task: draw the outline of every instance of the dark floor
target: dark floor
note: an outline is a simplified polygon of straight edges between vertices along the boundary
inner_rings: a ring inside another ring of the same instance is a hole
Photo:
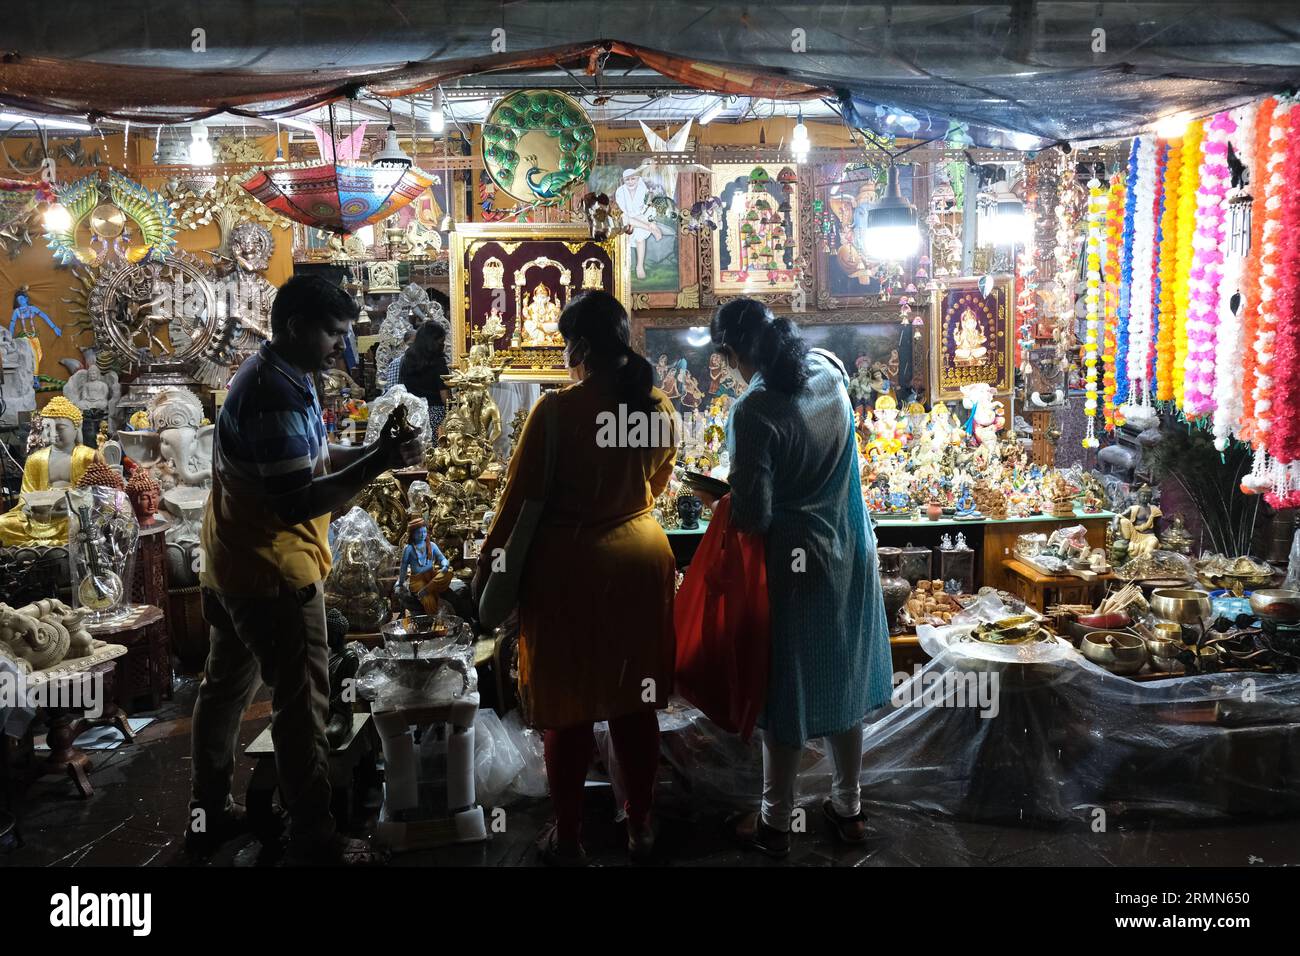
[[[834,844],[810,812],[809,832],[796,836],[791,857],[779,863],[732,847],[720,829],[723,808],[694,805],[665,774],[656,797],[662,862],[682,866],[896,865],[1271,866],[1300,864],[1300,820],[1208,826],[1160,825],[1101,833],[955,822],[900,807],[866,805],[873,833],[866,848],[848,849]],[[66,777],[47,776],[20,793],[18,808],[22,846],[0,848],[0,866],[197,865],[183,854],[180,837],[186,823],[189,774],[189,715],[194,683],[181,682],[174,701],[165,705],[133,745],[98,754],[91,776],[95,795],[83,801]],[[535,866],[533,840],[549,816],[548,800],[518,800],[507,807],[505,831],[484,844],[398,854],[392,865]],[[608,786],[589,788],[584,841],[594,864],[626,866],[621,827],[613,821],[613,800]],[[250,836],[226,846],[208,866],[273,864],[276,855]],[[269,722],[269,703],[259,699],[244,722],[240,746],[249,743]],[[252,767],[242,758],[237,769],[236,792],[241,794]]]

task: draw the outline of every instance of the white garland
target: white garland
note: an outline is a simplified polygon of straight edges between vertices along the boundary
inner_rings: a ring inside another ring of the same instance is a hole
[[[1088,182],[1089,194],[1087,209],[1087,236],[1084,254],[1087,281],[1085,295],[1086,318],[1085,357],[1085,393],[1086,435],[1081,444],[1086,448],[1097,448],[1099,443],[1095,435],[1095,419],[1097,414],[1098,372],[1099,305],[1101,276],[1100,263],[1104,261],[1104,213],[1107,195],[1101,189],[1101,182],[1094,178]],[[1094,268],[1094,260],[1099,266]]]
[[[1147,404],[1147,358],[1151,343],[1152,323],[1152,300],[1156,219],[1155,199],[1156,143],[1152,137],[1142,137],[1138,142],[1134,211],[1133,245],[1130,296],[1127,373],[1130,384],[1129,404]]]
[[[1245,352],[1243,313],[1245,302],[1240,300],[1235,313],[1231,307],[1232,297],[1241,291],[1240,283],[1245,261],[1244,256],[1228,251],[1225,256],[1219,290],[1219,324],[1215,358],[1216,370],[1213,392],[1213,430],[1215,447],[1222,452],[1226,449],[1231,436],[1239,427],[1244,410],[1244,398],[1240,378]],[[1256,103],[1237,109],[1233,114],[1236,130],[1231,142],[1234,152],[1245,169],[1245,183],[1255,183],[1254,152],[1255,122],[1258,108]],[[1225,199],[1225,221],[1231,222],[1226,203],[1246,190],[1230,188]]]

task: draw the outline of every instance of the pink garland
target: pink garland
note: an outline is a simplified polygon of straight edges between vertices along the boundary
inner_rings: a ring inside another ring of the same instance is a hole
[[[1230,172],[1227,162],[1228,138],[1236,125],[1228,112],[1221,112],[1206,124],[1206,134],[1202,142],[1201,182],[1197,198],[1196,228],[1193,240],[1194,255],[1189,284],[1191,299],[1188,312],[1188,353],[1186,361],[1184,411],[1190,417],[1204,414],[1213,410],[1219,289],[1226,248],[1224,223],[1226,208],[1224,199],[1230,183]]]

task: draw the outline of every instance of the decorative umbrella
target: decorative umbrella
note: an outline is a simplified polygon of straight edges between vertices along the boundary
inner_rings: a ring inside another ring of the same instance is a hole
[[[241,185],[255,198],[275,212],[312,227],[339,234],[349,234],[388,217],[414,200],[437,178],[413,166],[407,167],[329,162],[325,163],[280,164],[257,171]]]

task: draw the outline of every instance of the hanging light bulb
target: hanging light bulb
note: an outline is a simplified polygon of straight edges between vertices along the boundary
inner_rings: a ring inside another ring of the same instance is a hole
[[[189,149],[189,165],[202,166],[212,165],[214,161],[213,150],[208,138],[208,128],[202,124],[192,124],[191,129],[191,141]]]
[[[286,162],[281,143],[281,134],[280,125],[277,120],[276,131],[277,147],[274,162],[278,163],[282,163]]]
[[[434,90],[432,100],[430,118],[430,131],[436,135],[444,134],[446,127],[446,118],[444,114],[444,98],[441,88],[439,87]]]
[[[725,97],[718,97],[712,104],[705,109],[698,118],[699,125],[703,126],[707,125],[719,116],[724,109],[725,101]]]
[[[867,257],[880,261],[900,261],[908,258],[916,252],[920,238],[915,208],[902,197],[897,177],[897,167],[891,164],[888,173],[888,183],[885,196],[868,211],[863,246]]]
[[[54,233],[65,232],[72,227],[72,218],[68,209],[62,203],[55,201],[46,208],[42,218],[45,231]]]
[[[409,168],[412,164],[411,157],[402,150],[398,141],[396,128],[392,122],[390,112],[390,121],[386,129],[386,139],[384,147],[373,159],[373,165],[397,168]]]
[[[805,162],[811,150],[811,144],[807,128],[803,121],[801,108],[794,128],[790,146],[792,154],[796,162]]]

